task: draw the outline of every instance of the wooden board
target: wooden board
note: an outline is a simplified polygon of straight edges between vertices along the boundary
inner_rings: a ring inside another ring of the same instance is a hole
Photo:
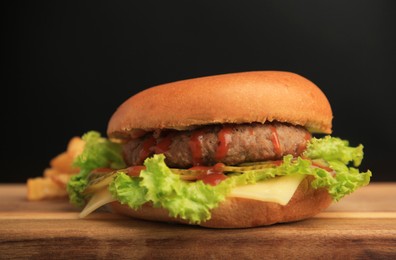
[[[326,211],[311,219],[298,222],[257,228],[216,230],[198,227],[149,222],[129,219],[102,211],[93,214],[85,219],[78,219],[78,210],[62,200],[34,202],[28,202],[25,198],[25,186],[0,184],[0,259],[26,258],[43,259],[68,259],[73,258],[94,259],[151,258],[194,259],[208,258],[213,259],[300,258],[315,258],[360,259],[364,258],[377,259],[396,259],[396,183],[373,183],[333,205]]]

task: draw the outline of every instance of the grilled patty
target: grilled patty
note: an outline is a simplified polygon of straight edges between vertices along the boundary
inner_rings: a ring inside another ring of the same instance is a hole
[[[246,162],[252,162],[281,159],[284,155],[291,154],[296,157],[303,152],[305,148],[307,140],[311,138],[310,134],[305,128],[282,123],[272,123],[260,124],[236,124],[207,126],[197,129],[189,131],[172,131],[152,132],[140,138],[131,140],[123,146],[124,159],[128,165],[141,165],[145,159],[155,153],[163,153],[166,157],[166,162],[169,167],[186,168],[198,165],[210,166],[220,162],[229,165],[234,165]]]

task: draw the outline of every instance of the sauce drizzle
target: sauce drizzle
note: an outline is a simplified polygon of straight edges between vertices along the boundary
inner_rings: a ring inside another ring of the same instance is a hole
[[[208,184],[212,186],[216,186],[217,185],[222,181],[228,178],[227,177],[227,176],[221,173],[216,173],[208,175],[201,179],[205,184]]]
[[[310,141],[311,137],[311,135],[308,131],[304,136],[305,142],[299,144],[297,148],[296,153],[295,155],[297,156],[301,154],[306,150],[308,141]]]
[[[320,168],[325,170],[330,173],[334,172],[335,171],[331,168],[327,166],[325,166],[315,162],[312,162],[312,166]]]
[[[111,168],[102,167],[104,168],[96,168],[91,171],[91,174],[100,174],[112,172],[115,170]]]
[[[146,169],[146,167],[144,166],[132,166],[127,168],[127,175],[135,177],[139,177],[141,171]]]
[[[164,153],[168,151],[170,146],[172,143],[174,134],[170,133],[165,137],[160,139],[160,140],[155,147],[155,153],[158,154]]]
[[[202,165],[203,163],[202,143],[204,132],[203,130],[197,130],[199,131],[194,131],[191,136],[189,142],[190,149],[192,154],[192,159],[193,165]]]
[[[148,138],[143,142],[142,148],[139,154],[139,164],[143,164],[144,160],[148,157],[149,157],[152,152],[151,153],[151,149],[156,143],[156,139],[152,136]]]
[[[221,181],[225,180],[227,177],[224,173],[224,169],[225,165],[222,163],[218,163],[213,166],[195,166],[188,169],[191,170],[196,170],[202,172],[197,176],[197,180],[202,180],[205,184],[209,184],[213,186],[214,186],[218,185]]]
[[[270,136],[274,148],[274,152],[277,158],[282,156],[282,152],[281,148],[277,131],[275,126],[271,125],[270,126],[271,134],[271,138]]]
[[[218,133],[218,141],[219,143],[216,152],[215,156],[215,160],[218,162],[222,161],[226,156],[229,148],[229,144],[231,141],[232,137],[231,132],[232,134],[232,128],[230,127],[223,126],[223,127]]]
[[[226,164],[220,163],[216,163],[215,165],[211,166],[194,166],[188,169],[190,170],[201,171],[203,176],[216,173],[223,173],[225,165]]]

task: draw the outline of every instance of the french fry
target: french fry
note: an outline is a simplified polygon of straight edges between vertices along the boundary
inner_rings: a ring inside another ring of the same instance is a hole
[[[60,172],[56,169],[51,168],[47,168],[44,172],[44,178],[50,178],[61,188],[65,188],[72,175],[73,174],[68,173],[64,173]]]
[[[69,142],[66,151],[53,158],[50,162],[50,168],[45,169],[43,173],[43,177],[31,178],[27,180],[27,200],[39,200],[63,197],[67,197],[66,187],[68,182],[72,176],[79,172],[79,169],[73,166],[73,161],[83,150],[85,142],[80,137],[73,137]]]
[[[52,168],[48,168],[44,170],[43,177],[46,178],[51,178],[52,176],[62,174],[59,170]]]
[[[64,152],[58,155],[50,161],[50,165],[52,169],[53,168],[63,173],[70,173],[70,174],[79,172],[79,169],[75,167],[73,167],[73,160],[74,160],[73,156],[72,156],[66,152]]]
[[[58,185],[60,188],[65,189],[66,189],[68,181],[69,181],[72,175],[68,174],[59,174],[57,175],[53,175],[50,177],[54,183]]]
[[[67,192],[65,188],[60,188],[59,185],[54,182],[51,178],[47,178],[37,177],[38,178],[34,178],[28,179],[27,184],[27,199],[30,200],[40,200],[44,199],[53,198],[65,197],[67,196]]]
[[[74,160],[79,154],[81,154],[84,148],[85,143],[81,138],[77,137],[74,137],[69,141],[67,149],[67,153],[73,157]]]

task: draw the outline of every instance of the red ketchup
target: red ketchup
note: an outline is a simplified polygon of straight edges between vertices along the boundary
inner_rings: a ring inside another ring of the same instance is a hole
[[[322,165],[314,162],[312,162],[312,166],[313,166],[326,170],[328,172],[333,173],[334,171],[333,169],[327,166]]]
[[[283,162],[283,160],[274,160],[276,161],[271,161],[271,165],[272,164],[276,166],[280,166]]]
[[[197,130],[199,131],[194,131],[191,136],[189,141],[190,151],[191,149],[193,165],[202,165],[203,163],[202,143],[203,136],[204,132],[201,130]]]
[[[93,170],[92,169],[91,174],[96,174],[107,173],[115,171],[114,169],[110,168],[97,168]]]
[[[208,185],[215,186],[219,184],[219,183],[227,178],[227,176],[221,173],[215,173],[208,175],[201,179],[205,184],[210,184]]]
[[[215,158],[217,162],[219,162],[223,160],[226,156],[229,148],[229,143],[231,142],[232,136],[232,129],[229,127],[224,126],[218,133],[218,138],[219,144],[216,151]]]
[[[170,133],[165,137],[160,139],[160,141],[156,144],[155,149],[155,153],[158,154],[164,153],[168,151],[170,146],[171,145],[173,140],[173,135],[175,134]]]
[[[141,171],[146,169],[146,167],[144,166],[132,166],[127,168],[127,175],[134,177],[139,177]]]
[[[308,141],[311,139],[311,135],[308,131],[304,136],[305,142],[299,144],[299,146],[298,146],[296,151],[296,155],[300,155],[301,154],[306,150]]]
[[[271,136],[271,140],[274,148],[274,152],[277,158],[282,156],[282,152],[281,148],[277,131],[275,126],[271,125],[270,124]]]
[[[197,178],[198,180],[202,180],[205,184],[209,184],[213,186],[215,186],[219,184],[219,183],[227,178],[227,176],[223,173],[225,164],[221,163],[218,163],[213,166],[210,167],[206,166],[195,166],[189,169],[192,170],[198,170],[202,172]]]
[[[148,138],[143,142],[143,146],[140,152],[139,157],[139,164],[143,164],[144,160],[148,157],[149,157],[151,153],[151,149],[156,143],[156,139],[152,136]]]

